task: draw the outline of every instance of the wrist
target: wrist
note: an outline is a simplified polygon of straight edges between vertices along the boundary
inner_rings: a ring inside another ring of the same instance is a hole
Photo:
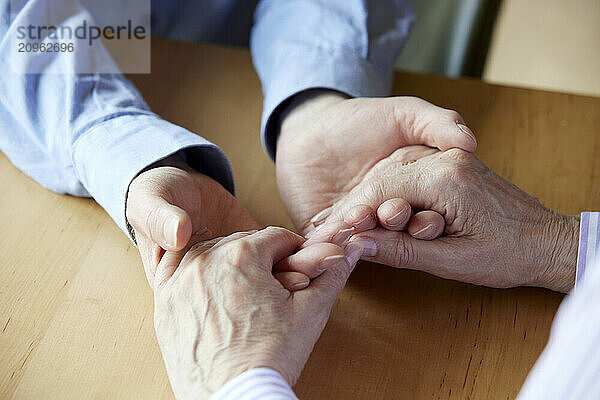
[[[284,141],[283,137],[285,132],[292,130],[297,126],[305,124],[307,120],[313,119],[317,113],[326,108],[341,101],[349,99],[350,97],[340,92],[328,89],[311,89],[301,92],[293,97],[281,112],[278,118],[280,131],[278,138],[278,143],[277,147],[279,148],[279,142]]]
[[[551,218],[544,223],[538,231],[541,232],[540,238],[542,242],[540,249],[543,252],[539,258],[539,263],[538,267],[541,272],[537,276],[537,280],[534,286],[541,286],[556,291],[565,293],[572,289],[575,283],[576,269],[579,239],[579,226],[580,220],[579,216],[572,216],[552,212]]]

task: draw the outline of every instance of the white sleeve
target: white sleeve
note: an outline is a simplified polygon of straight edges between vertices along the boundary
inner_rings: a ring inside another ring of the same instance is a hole
[[[582,280],[578,282],[577,288],[566,297],[556,315],[548,344],[530,373],[517,399],[523,400],[542,399],[587,399],[600,398],[600,264],[597,258],[592,264],[588,259],[588,265],[593,264],[591,268],[587,269]]]
[[[210,400],[298,400],[288,383],[285,380],[279,373],[269,368],[253,368],[241,374],[227,383],[211,396]]]

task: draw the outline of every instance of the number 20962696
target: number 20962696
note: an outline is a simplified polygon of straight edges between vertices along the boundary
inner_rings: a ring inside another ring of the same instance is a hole
[[[20,42],[18,45],[18,53],[31,52],[48,52],[46,53],[73,52],[74,50],[74,43],[31,43]]]

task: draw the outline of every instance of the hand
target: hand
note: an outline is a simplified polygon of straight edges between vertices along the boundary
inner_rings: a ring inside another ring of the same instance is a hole
[[[217,182],[209,177],[194,171],[181,160],[177,160],[173,163],[178,167],[161,166],[145,171],[135,178],[130,185],[127,200],[127,219],[134,229],[138,246],[148,281],[152,287],[155,269],[165,250],[180,250],[186,246],[192,235],[204,240],[227,235],[233,232],[258,228],[259,226],[236,198]]]
[[[307,247],[291,257],[298,256],[303,252],[321,253],[320,263],[326,270],[305,289],[291,294],[271,275],[274,265],[292,254],[304,243],[303,238],[282,228],[271,227],[257,232],[236,233],[226,237],[198,243],[183,251],[165,253],[158,267],[154,284],[155,302],[155,328],[169,377],[177,399],[207,398],[229,380],[249,369],[257,367],[267,367],[279,372],[291,386],[295,383],[325,325],[336,296],[342,289],[353,267],[347,262],[342,249],[332,244],[321,243],[319,249]]]
[[[379,209],[392,199],[403,198],[416,210],[432,210],[444,216],[445,228],[443,237],[430,241],[419,240],[404,232],[397,232],[380,228],[357,235],[376,241],[377,253],[366,259],[397,267],[422,270],[446,278],[494,287],[537,286],[565,292],[573,286],[577,253],[579,225],[578,217],[562,215],[545,208],[535,199],[494,173],[472,154],[458,149],[441,152],[420,145],[400,149],[374,166],[364,178],[346,197],[335,205],[329,218],[333,220],[341,220],[356,203],[375,208],[371,211],[380,216]],[[417,162],[406,164],[407,154]]]
[[[422,144],[443,149],[458,147],[470,152],[476,149],[475,138],[458,113],[435,106],[423,100],[411,97],[367,98],[349,99],[335,92],[325,91],[312,91],[298,96],[288,108],[292,111],[283,117],[276,155],[277,179],[282,199],[293,222],[303,235],[309,233],[318,223],[326,218],[332,205],[341,199],[361,182],[374,165],[390,156],[396,149],[415,144]],[[359,230],[369,229],[375,226],[375,220],[371,218],[360,223]],[[393,216],[406,209],[406,203],[392,204],[400,208],[396,210],[382,210]],[[395,228],[403,228],[411,215],[407,214],[395,221]],[[360,213],[360,209],[349,212]]]

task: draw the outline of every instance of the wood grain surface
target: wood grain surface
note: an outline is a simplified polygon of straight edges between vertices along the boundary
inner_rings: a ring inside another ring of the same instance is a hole
[[[15,168],[4,155],[0,157],[0,398],[123,399],[173,398],[153,331],[153,302],[136,249],[95,202],[50,193]],[[311,399],[483,399],[514,399],[528,372],[545,345],[553,317],[562,295],[533,288],[495,290],[443,280],[418,272],[396,270],[376,264],[361,263],[335,305],[332,316],[295,389],[300,398]],[[567,214],[600,208],[600,99],[490,85],[479,82],[398,73],[394,93],[414,95],[460,111],[479,139],[478,156],[498,173],[539,198],[545,205]],[[152,74],[131,77],[153,109],[163,117],[203,135],[221,146],[230,158],[235,172],[238,197],[261,224],[292,227],[280,200],[274,178],[274,166],[262,150],[258,138],[262,94],[247,49],[153,41]]]

